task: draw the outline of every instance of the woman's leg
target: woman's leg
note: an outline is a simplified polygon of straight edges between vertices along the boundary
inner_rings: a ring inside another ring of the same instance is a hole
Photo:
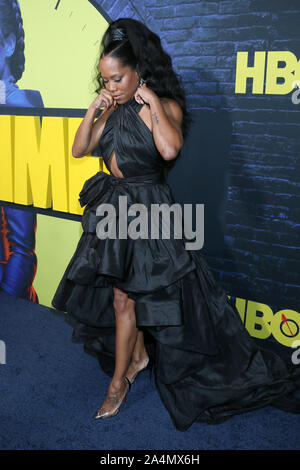
[[[133,375],[147,365],[148,359],[149,359],[144,344],[144,338],[143,331],[139,330],[136,326],[135,305],[135,301],[129,298],[127,294],[119,289],[114,288],[114,307],[116,319],[116,358],[115,369],[111,384],[110,390],[114,393],[114,390],[122,385],[124,381],[124,376],[127,376],[130,380]]]
[[[149,357],[144,344],[144,338],[143,331],[137,329],[137,336],[135,346],[132,355],[132,359],[127,370],[126,375],[131,382],[135,377],[138,372],[147,366],[149,359]]]
[[[113,394],[115,389],[119,389],[123,384],[127,369],[135,346],[138,330],[136,326],[135,307],[135,301],[129,298],[126,293],[114,287],[114,301],[113,306],[114,306],[116,322],[115,353],[116,358],[115,365],[115,369],[109,389]]]
[[[110,383],[105,401],[104,402],[101,407],[101,414],[113,412],[119,405],[128,390],[129,386],[124,378],[136,343],[138,330],[136,326],[135,307],[135,301],[129,298],[126,293],[114,287],[114,298],[113,305],[115,313],[116,322],[115,351],[115,358],[116,356],[114,374]]]
[[[136,362],[140,362],[144,360],[144,359],[148,359],[148,355],[144,344],[144,335],[142,330],[138,330],[137,335],[136,341],[132,356],[132,361]]]

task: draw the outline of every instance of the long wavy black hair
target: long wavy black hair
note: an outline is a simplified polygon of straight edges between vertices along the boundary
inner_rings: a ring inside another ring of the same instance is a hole
[[[98,87],[95,91],[98,95],[104,87],[105,88],[99,67],[100,58],[109,55],[120,60],[123,66],[128,66],[138,71],[140,76],[146,81],[147,86],[159,96],[173,99],[177,101],[181,108],[183,113],[182,126],[182,133],[184,138],[191,122],[190,114],[187,110],[185,92],[181,83],[181,78],[173,69],[171,56],[162,48],[160,37],[141,22],[131,18],[120,18],[111,23],[105,32],[100,45],[100,56],[96,64],[96,79]],[[128,39],[123,39],[116,40],[116,33],[114,33],[117,29],[126,34]]]
[[[16,44],[14,52],[10,58],[10,70],[16,81],[20,79],[24,71],[25,66],[24,45],[24,33],[22,16],[19,4],[17,0],[0,0],[0,27],[3,37],[0,36],[0,41],[3,45],[3,39],[7,37],[10,33],[14,33],[16,37]]]

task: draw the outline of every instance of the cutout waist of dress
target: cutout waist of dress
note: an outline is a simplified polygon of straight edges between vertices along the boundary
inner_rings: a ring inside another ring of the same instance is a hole
[[[154,172],[142,175],[120,178],[102,171],[99,171],[85,182],[78,199],[82,207],[100,197],[107,192],[110,186],[118,185],[137,184],[152,184],[161,183],[165,182],[165,180],[163,172]]]

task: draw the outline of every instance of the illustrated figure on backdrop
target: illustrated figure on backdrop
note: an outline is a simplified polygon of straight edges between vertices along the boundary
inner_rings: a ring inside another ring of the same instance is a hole
[[[100,209],[106,203],[118,208],[119,196],[126,196],[128,207],[136,203],[144,205],[150,214],[152,204],[171,206],[175,201],[165,178],[165,166],[179,155],[188,129],[188,113],[185,102],[185,95],[178,76],[173,71],[171,58],[162,48],[160,38],[141,22],[128,18],[122,18],[111,23],[102,38],[97,77],[99,83],[98,96],[90,105],[76,133],[72,150],[74,157],[80,158],[97,149],[111,173],[99,171],[85,182],[79,196],[80,206],[85,206],[82,217],[83,233],[52,299],[52,305],[75,319],[72,341],[84,341],[84,350],[98,359],[101,369],[112,378],[104,401],[93,417],[97,419],[115,416],[138,374],[146,368],[154,368],[157,390],[177,430],[184,431],[194,422],[219,423],[237,414],[269,405],[296,413],[300,413],[300,402],[293,394],[300,386],[300,369],[283,361],[278,355],[258,347],[243,325],[236,307],[228,298],[224,290],[214,279],[205,260],[198,250],[186,249],[184,238],[162,237],[164,230],[160,225],[159,237],[138,237],[102,236],[99,231]],[[124,213],[116,216],[117,235],[123,219]],[[174,219],[170,217],[170,234],[174,234]],[[128,212],[127,229],[132,220],[132,212]],[[100,108],[104,108],[99,118],[95,119]]]
[[[35,250],[36,214],[32,212],[1,205],[0,210],[0,288],[10,294],[38,303],[38,297],[32,284],[34,279],[37,267],[37,261]],[[18,0],[0,0],[0,111],[2,106],[43,107],[43,102],[39,91],[33,90],[20,90],[16,83],[21,77],[25,67],[24,44],[24,34],[23,23]]]

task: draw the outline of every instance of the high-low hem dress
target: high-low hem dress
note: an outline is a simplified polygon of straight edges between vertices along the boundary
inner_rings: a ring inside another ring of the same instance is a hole
[[[149,215],[153,204],[167,204],[167,208],[175,203],[171,190],[164,177],[164,162],[155,145],[152,133],[138,114],[142,105],[133,98],[118,106],[108,118],[99,142],[99,150],[108,169],[110,157],[115,149],[117,164],[125,178],[100,171],[85,182],[79,196],[80,206],[85,206],[82,217],[83,233],[52,299],[52,306],[66,313],[75,320],[72,341],[83,341],[85,351],[98,359],[101,369],[112,378],[115,366],[115,314],[113,306],[113,286],[123,290],[135,303],[136,326],[144,331],[145,347],[154,364],[155,385],[176,429],[185,431],[195,422],[218,424],[235,415],[270,405],[288,412],[300,413],[300,401],[294,394],[300,387],[300,367],[286,362],[275,353],[258,346],[245,328],[234,304],[214,278],[200,250],[186,250],[186,239],[173,237],[174,219],[170,217],[170,238],[161,236],[165,229],[160,225],[158,238],[145,237],[99,237],[98,224],[102,217],[97,210],[98,205],[109,203],[115,207],[117,234],[120,220],[127,216],[127,228],[136,216],[120,211],[120,196],[126,196],[127,208],[136,203],[145,205]],[[150,214],[149,222],[154,224]]]

